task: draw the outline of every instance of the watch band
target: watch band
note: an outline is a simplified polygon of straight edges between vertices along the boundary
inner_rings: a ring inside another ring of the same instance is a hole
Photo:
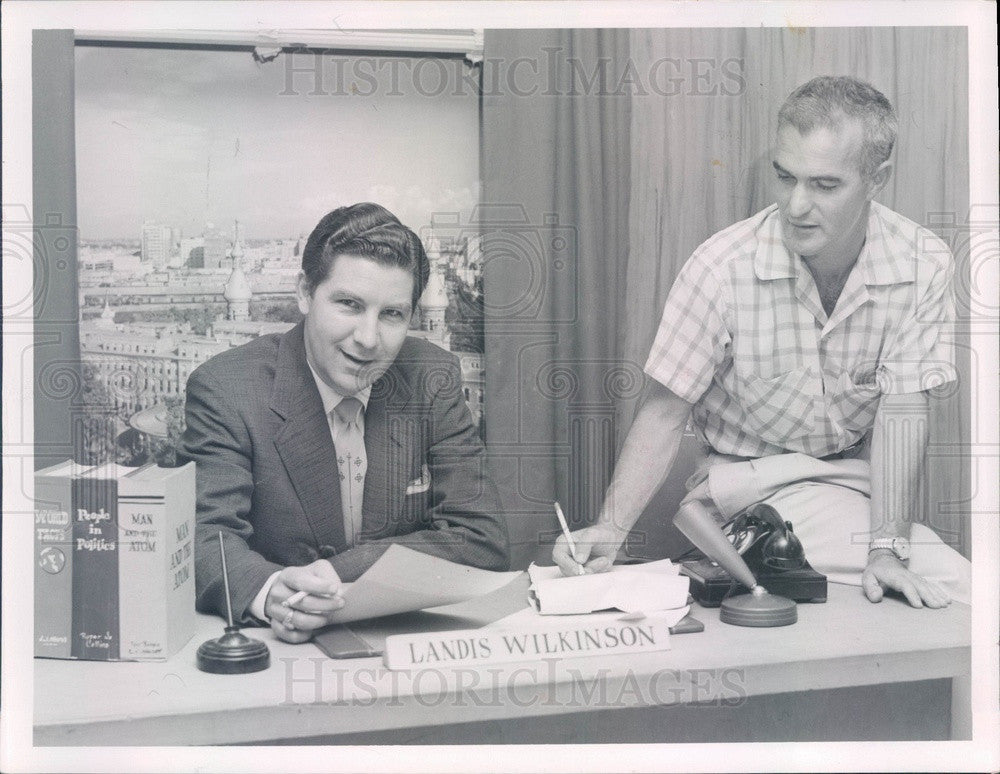
[[[909,542],[906,538],[898,537],[872,539],[869,545],[869,554],[873,551],[882,549],[891,551],[899,561],[907,561],[910,557],[910,547]]]

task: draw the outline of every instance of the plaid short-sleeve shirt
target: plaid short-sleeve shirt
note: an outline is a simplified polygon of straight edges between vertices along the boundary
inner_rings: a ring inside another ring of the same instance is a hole
[[[866,242],[830,317],[824,312],[813,277],[800,258],[785,249],[776,205],[714,235],[696,250],[679,274],[671,290],[645,368],[646,373],[694,405],[692,419],[698,434],[717,452],[753,458],[795,450],[818,457],[836,453],[859,441],[872,427],[881,394],[918,392],[956,380],[951,327],[954,319],[953,260],[948,247],[930,231],[875,202],[871,205]]]

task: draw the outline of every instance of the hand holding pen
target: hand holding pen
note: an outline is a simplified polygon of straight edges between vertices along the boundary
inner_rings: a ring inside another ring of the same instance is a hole
[[[562,534],[553,547],[552,559],[566,576],[573,576],[607,571],[611,568],[625,534],[600,523],[571,533],[559,503],[554,503],[554,509],[560,524]]]

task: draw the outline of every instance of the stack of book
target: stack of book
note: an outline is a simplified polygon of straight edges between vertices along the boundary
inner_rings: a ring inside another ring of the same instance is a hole
[[[162,660],[173,654],[191,638],[195,628],[194,573],[195,464],[165,469],[152,465],[133,469],[112,464],[91,467],[69,461],[35,472],[35,595],[34,636],[36,657],[96,660]]]

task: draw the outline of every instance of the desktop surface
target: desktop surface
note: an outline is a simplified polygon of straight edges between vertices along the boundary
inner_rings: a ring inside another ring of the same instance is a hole
[[[164,662],[88,662],[35,659],[34,732],[36,745],[174,745],[244,743],[317,738],[488,721],[565,716],[671,705],[740,702],[748,697],[939,680],[968,675],[970,667],[970,609],[956,602],[941,610],[913,609],[895,598],[871,605],[858,588],[831,584],[827,603],[799,605],[797,624],[772,629],[735,627],[719,622],[717,610],[692,606],[692,614],[705,624],[704,632],[672,636],[670,651],[625,655],[606,655],[458,668],[429,668],[394,672],[384,669],[381,657],[335,660],[327,658],[311,643],[292,645],[275,640],[269,629],[245,629],[246,633],[268,643],[272,664],[266,671],[240,676],[201,673],[195,666],[196,649],[205,640],[222,634],[223,622],[212,616],[200,616],[196,635],[178,654]],[[526,597],[526,575],[509,585],[509,594]]]

